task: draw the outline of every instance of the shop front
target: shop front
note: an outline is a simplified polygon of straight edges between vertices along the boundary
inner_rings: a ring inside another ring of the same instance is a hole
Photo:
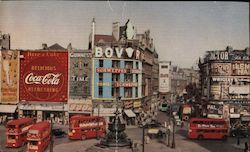
[[[67,124],[68,122],[68,109],[67,104],[62,104],[54,103],[56,104],[49,103],[43,104],[45,103],[40,104],[34,103],[30,104],[20,104],[18,105],[19,111],[19,118],[26,117],[30,117],[37,121],[37,122],[46,120],[49,121],[52,119],[53,123],[60,124]]]
[[[15,119],[17,118],[17,114],[18,108],[17,110],[17,105],[5,105],[1,104],[0,107],[0,124],[5,124],[10,120]]]
[[[90,99],[70,99],[68,102],[69,115],[69,119],[71,116],[77,115],[81,115],[90,116],[92,113],[92,100]]]
[[[116,112],[116,108],[105,108],[101,106],[94,108],[93,112],[93,116],[101,116],[105,118],[106,122],[107,123],[113,122],[111,121],[114,119],[115,115],[114,113]],[[117,110],[121,113],[122,113],[122,109],[120,108]]]

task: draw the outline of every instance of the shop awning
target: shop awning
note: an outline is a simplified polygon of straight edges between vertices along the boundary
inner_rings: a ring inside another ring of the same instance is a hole
[[[17,105],[0,105],[0,113],[14,113],[17,107]]]
[[[129,109],[125,110],[124,109],[125,114],[129,117],[136,117],[135,113],[131,110]]]

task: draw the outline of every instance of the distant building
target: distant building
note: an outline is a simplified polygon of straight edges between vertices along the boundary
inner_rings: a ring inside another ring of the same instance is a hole
[[[1,30],[0,32],[0,50],[10,50],[11,46],[10,38],[10,34],[2,34]]]
[[[172,66],[171,65],[171,61],[160,61],[159,64],[159,97],[161,100],[165,100],[170,99],[171,95],[171,70]]]
[[[208,117],[218,118],[224,118],[230,121],[232,127],[234,127],[241,122],[249,125],[250,119],[250,69],[250,54],[249,47],[243,50],[235,50],[234,51],[232,47],[228,47],[224,50],[219,50],[207,51],[205,57],[199,60],[199,65],[201,77],[201,87],[204,109],[207,110],[202,112]]]

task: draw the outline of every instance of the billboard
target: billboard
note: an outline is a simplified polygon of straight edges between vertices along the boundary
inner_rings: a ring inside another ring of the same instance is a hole
[[[89,69],[91,61],[91,54],[89,53],[78,52],[76,53],[71,53],[70,56],[70,68],[69,90],[69,94],[70,98],[78,97],[82,97],[85,98],[91,95],[90,92],[91,85],[90,87],[91,80],[90,82],[91,77],[91,73]]]
[[[68,52],[63,52],[33,51],[26,51],[19,54],[23,57],[20,60],[20,97],[19,95],[20,101],[26,101],[59,102],[67,102],[68,78]]]
[[[16,104],[18,100],[18,72],[19,74],[18,68],[19,52],[17,51],[12,51],[8,50],[10,51],[1,51],[1,83],[1,89],[0,102],[3,103],[11,103]]]

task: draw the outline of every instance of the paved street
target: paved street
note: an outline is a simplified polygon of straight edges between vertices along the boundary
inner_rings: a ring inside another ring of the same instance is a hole
[[[151,143],[145,144],[145,152],[160,151],[165,152],[221,152],[223,151],[228,152],[243,152],[243,144],[247,139],[241,139],[241,145],[239,146],[236,145],[236,138],[230,138],[226,141],[216,140],[204,140],[200,141],[187,139],[186,135],[187,133],[187,126],[185,123],[184,127],[176,127],[176,133],[175,138],[176,148],[172,149],[166,146],[166,144],[162,141],[155,139],[150,140]],[[115,151],[114,147],[111,149],[107,148],[105,149],[94,146],[94,145],[99,143],[99,140],[93,139],[82,141],[77,140],[71,141],[66,137],[64,138],[57,138],[53,140],[55,140],[54,147],[54,152],[85,152],[83,151],[92,152],[97,151],[102,152],[111,151]],[[127,127],[126,132],[129,138],[130,138],[135,142],[139,143],[139,151],[142,151],[142,128],[132,127]],[[4,145],[5,143],[5,130],[4,126],[0,126],[0,131],[1,135],[0,141],[1,145],[1,152],[25,152],[25,147],[16,149],[9,149],[11,148],[6,149]],[[158,118],[162,123],[167,120],[167,115],[162,112],[158,112]],[[124,152],[130,152],[133,150],[126,148],[121,148],[117,151]],[[63,130],[67,131],[67,126],[60,126]],[[46,149],[49,151],[49,148]]]

